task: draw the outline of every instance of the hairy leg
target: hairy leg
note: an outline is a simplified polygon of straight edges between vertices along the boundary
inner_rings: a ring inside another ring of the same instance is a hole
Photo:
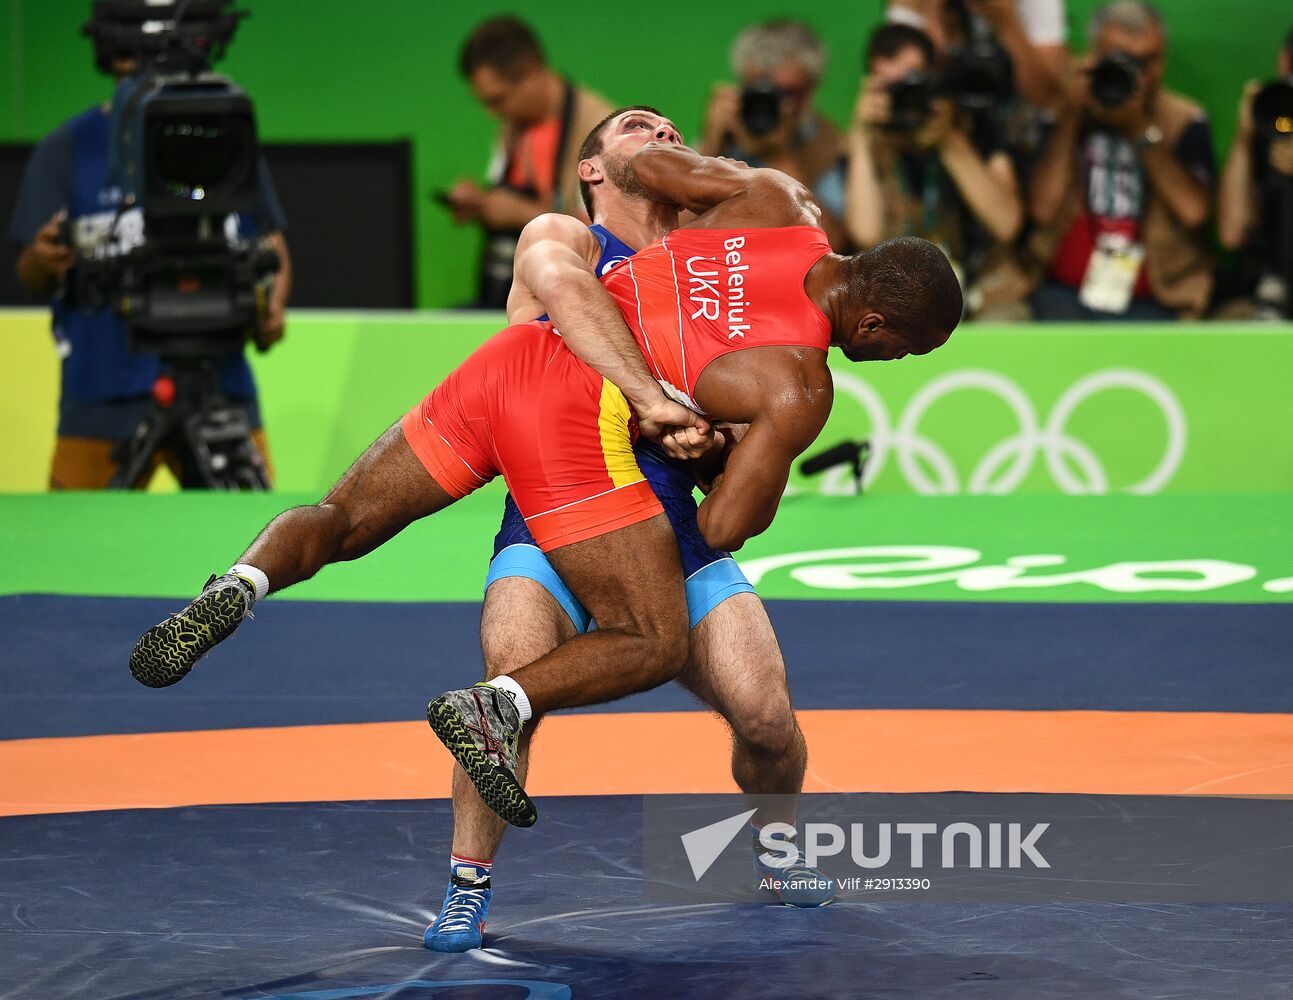
[[[481,641],[484,654],[486,679],[509,673],[537,660],[577,634],[574,625],[561,606],[543,586],[530,578],[512,577],[497,580],[487,589],[481,619]],[[491,859],[497,850],[508,824],[482,801],[474,786],[460,766],[455,765],[453,777],[454,830],[452,850],[455,855],[477,859]],[[520,738],[516,776],[523,784],[528,770],[529,747],[540,718],[536,714],[526,726]]]
[[[691,657],[678,681],[722,715],[732,730],[732,772],[737,784],[746,795],[774,796],[762,801],[756,822],[793,822],[796,802],[802,788],[807,760],[806,744],[792,708],[784,663],[777,640],[762,602],[752,593],[740,593],[717,605],[692,632]]]
[[[267,575],[273,592],[308,579],[328,563],[357,559],[386,542],[414,521],[443,509],[456,500],[430,476],[403,436],[400,422],[395,423],[363,453],[319,504],[289,509],[270,522],[238,561],[255,566]]]
[[[687,660],[688,620],[677,542],[666,516],[660,515],[547,553],[550,562],[597,623],[597,630],[570,639],[535,661],[511,672],[525,691],[536,714],[564,707],[603,703],[674,680]]]

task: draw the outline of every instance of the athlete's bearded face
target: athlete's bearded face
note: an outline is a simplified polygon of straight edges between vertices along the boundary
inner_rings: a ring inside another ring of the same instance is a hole
[[[646,199],[647,193],[633,171],[630,162],[632,156],[648,143],[659,142],[683,145],[682,133],[667,118],[645,111],[630,111],[621,115],[606,126],[603,133],[603,149],[599,155],[607,182],[627,196]]]

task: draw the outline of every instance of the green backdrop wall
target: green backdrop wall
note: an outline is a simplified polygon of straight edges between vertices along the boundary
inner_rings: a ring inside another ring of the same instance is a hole
[[[814,25],[830,45],[831,63],[822,85],[820,105],[834,120],[845,122],[856,93],[860,47],[881,13],[881,0],[843,4],[825,0],[748,0],[743,4],[663,5],[657,9],[590,0],[448,3],[443,0],[388,0],[366,3],[319,0],[240,0],[252,12],[221,69],[239,81],[257,100],[262,136],[271,141],[382,140],[410,136],[414,143],[416,263],[419,305],[453,305],[469,297],[478,244],[473,233],[452,227],[443,210],[420,196],[482,172],[495,128],[456,73],[457,48],[476,21],[509,10],[528,18],[544,37],[552,63],[617,102],[655,104],[668,112],[689,136],[696,134],[708,88],[726,75],[729,42],[744,24],[793,11]],[[67,117],[109,95],[109,81],[94,72],[89,41],[77,34],[91,7],[87,0],[0,0],[0,141],[34,141]],[[1233,131],[1237,96],[1243,79],[1272,75],[1278,42],[1293,21],[1288,0],[1250,0],[1222,5],[1211,0],[1162,0],[1172,39],[1167,71],[1168,85],[1203,101],[1215,120],[1220,157]],[[1098,0],[1069,0],[1070,38],[1081,48],[1084,22]]]

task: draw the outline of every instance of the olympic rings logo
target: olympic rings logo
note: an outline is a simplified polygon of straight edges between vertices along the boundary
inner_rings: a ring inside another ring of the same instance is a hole
[[[1144,372],[1131,369],[1107,369],[1084,376],[1062,393],[1043,423],[1025,391],[1012,379],[991,370],[965,369],[936,377],[914,394],[895,425],[882,398],[865,380],[849,372],[833,371],[836,390],[858,401],[868,419],[871,450],[864,485],[876,480],[893,456],[909,486],[919,494],[1006,494],[1014,491],[1027,478],[1039,454],[1056,485],[1067,494],[1101,494],[1110,492],[1109,474],[1091,446],[1068,433],[1068,424],[1076,410],[1094,396],[1111,389],[1132,390],[1148,398],[1161,413],[1168,433],[1164,452],[1150,472],[1124,490],[1134,494],[1152,494],[1160,491],[1174,476],[1184,456],[1187,439],[1186,417],[1178,399],[1162,381]],[[952,394],[968,390],[987,392],[999,398],[1013,414],[1019,430],[992,447],[973,468],[964,487],[956,467],[945,448],[920,432],[920,425],[934,403]],[[848,469],[836,468],[824,474],[820,492],[845,495],[853,491]]]

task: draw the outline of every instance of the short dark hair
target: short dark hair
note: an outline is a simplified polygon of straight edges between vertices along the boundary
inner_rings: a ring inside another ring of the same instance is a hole
[[[963,311],[963,299],[959,281],[946,255],[933,243],[917,237],[904,236],[884,241],[870,249],[853,257],[854,269],[849,282],[855,303],[880,312],[885,316],[885,324],[918,349],[925,341],[952,331],[960,321]]]
[[[872,32],[864,52],[863,69],[869,72],[876,58],[891,59],[906,48],[914,47],[920,50],[924,56],[927,64],[932,67],[936,60],[936,51],[932,41],[926,33],[910,25],[898,23],[881,25]]]
[[[464,43],[460,53],[459,68],[463,77],[470,78],[475,71],[483,66],[489,66],[504,76],[513,79],[529,68],[545,65],[545,55],[537,36],[528,24],[513,16],[503,16],[487,20],[478,25]]]
[[[603,134],[605,129],[614,118],[631,111],[644,111],[662,117],[662,113],[652,106],[642,105],[635,105],[621,107],[613,111],[593,127],[583,141],[579,150],[578,160],[583,161],[601,153],[604,147]],[[581,179],[579,183],[580,194],[590,221],[593,217],[592,195],[590,186]]]

